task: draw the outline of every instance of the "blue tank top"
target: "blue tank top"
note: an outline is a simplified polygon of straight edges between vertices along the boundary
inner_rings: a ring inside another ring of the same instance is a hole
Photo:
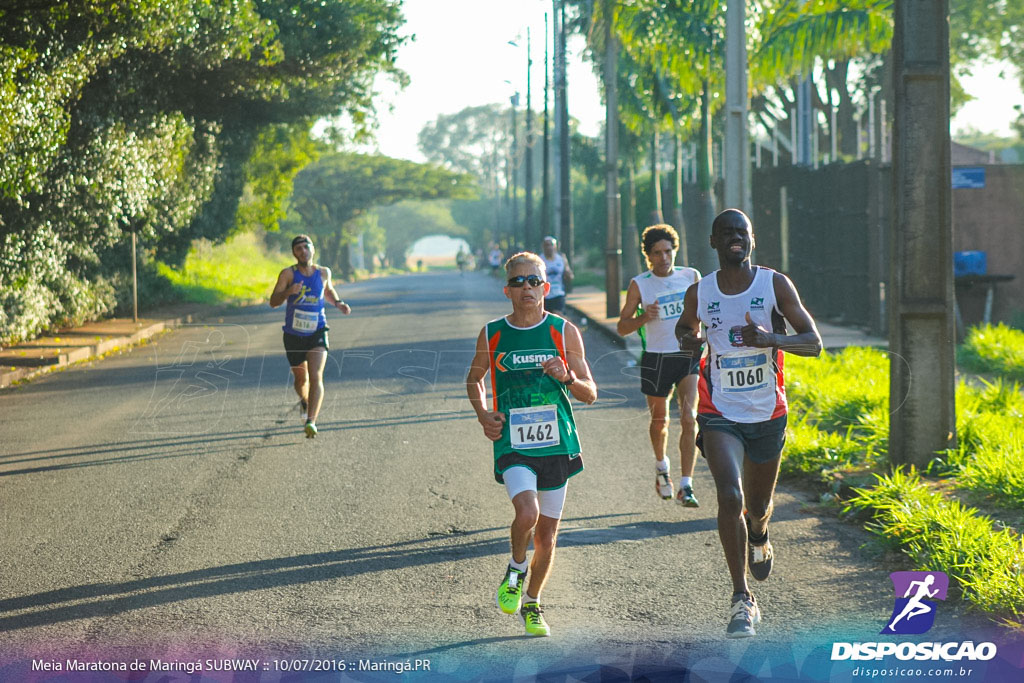
[[[288,298],[286,313],[286,319],[283,329],[287,333],[300,336],[309,336],[326,327],[326,317],[324,303],[324,293],[325,289],[319,266],[315,268],[313,273],[309,276],[303,275],[298,266],[292,266],[293,274],[293,282],[302,285],[301,291],[296,295]]]

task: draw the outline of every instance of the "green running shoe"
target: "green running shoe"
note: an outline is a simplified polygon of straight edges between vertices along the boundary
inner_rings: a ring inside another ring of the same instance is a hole
[[[311,439],[317,437],[318,431],[314,423],[310,421],[306,421],[304,429],[306,438]]]
[[[550,636],[550,629],[543,616],[543,611],[537,602],[530,602],[522,605],[519,614],[520,619],[525,627],[527,634],[534,636]]]
[[[496,593],[496,603],[503,612],[507,614],[515,614],[519,611],[522,598],[523,586],[527,572],[521,572],[515,569],[510,565],[507,570],[503,579]]]

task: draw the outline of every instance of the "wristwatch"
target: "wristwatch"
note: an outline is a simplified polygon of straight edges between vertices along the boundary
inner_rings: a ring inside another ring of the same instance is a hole
[[[563,382],[566,387],[571,386],[577,379],[576,375],[570,368],[568,371],[568,380]]]

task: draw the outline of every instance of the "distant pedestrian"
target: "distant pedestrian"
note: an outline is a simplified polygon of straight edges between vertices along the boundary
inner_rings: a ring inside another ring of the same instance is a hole
[[[503,258],[503,254],[500,248],[495,243],[492,247],[488,255],[488,262],[492,275],[496,275],[501,267]]]
[[[299,397],[306,438],[314,438],[317,434],[316,420],[323,400],[323,372],[329,347],[325,309],[325,302],[329,303],[347,316],[352,308],[341,300],[333,286],[330,268],[313,264],[314,247],[308,235],[298,235],[292,241],[292,251],[298,263],[281,271],[269,300],[270,306],[276,308],[287,301],[286,318],[283,328],[285,352],[294,378],[294,388]]]
[[[733,586],[727,636],[731,638],[751,637],[762,615],[746,580],[747,569],[759,582],[769,578],[775,554],[768,532],[787,421],[787,407],[783,370],[783,351],[802,356],[819,356],[823,344],[814,322],[802,304],[794,284],[785,275],[749,262],[755,243],[750,219],[740,210],[729,209],[719,214],[713,222],[709,245],[717,251],[720,269],[688,288],[676,330],[681,349],[699,357],[704,341],[700,336],[701,322],[706,326],[709,351],[700,369],[697,441],[715,481],[718,504],[718,528]],[[796,334],[787,335],[787,321]]]
[[[516,513],[511,528],[511,557],[495,597],[500,609],[507,614],[518,614],[528,634],[539,636],[551,635],[538,601],[552,566],[558,527],[564,505],[568,479],[584,469],[570,397],[589,404],[596,400],[597,390],[585,358],[582,337],[573,323],[544,311],[544,297],[548,290],[544,261],[530,252],[513,255],[505,265],[507,284],[503,291],[512,304],[512,313],[487,323],[479,334],[474,358],[466,378],[468,396],[486,437],[493,442],[495,481],[504,485]],[[492,402],[488,408],[484,377],[491,374]],[[532,535],[534,548],[532,561],[527,560],[527,550]]]
[[[675,335],[675,326],[683,311],[683,299],[688,288],[700,279],[700,272],[693,268],[675,265],[680,237],[672,226],[658,223],[645,229],[641,237],[643,250],[649,269],[630,280],[616,330],[623,337],[639,332],[643,350],[640,361],[641,392],[645,395],[650,415],[649,433],[656,463],[655,491],[663,500],[673,499],[673,487],[667,454],[669,430],[669,403],[674,392],[679,404],[681,431],[678,445],[680,464],[679,487],[675,494],[676,501],[686,507],[699,507],[692,485],[695,461],[696,413],[696,397],[700,357],[682,353]]]
[[[548,282],[550,283],[550,290],[545,300],[545,310],[564,315],[567,292],[566,285],[574,276],[573,272],[564,253],[559,252],[557,239],[552,236],[548,236],[543,239],[543,252],[542,257],[546,265]]]

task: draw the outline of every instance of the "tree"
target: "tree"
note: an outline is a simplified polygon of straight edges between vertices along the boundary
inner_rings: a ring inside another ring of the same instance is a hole
[[[452,215],[451,202],[436,200],[434,201],[403,201],[389,206],[379,207],[373,210],[376,220],[384,235],[385,241],[384,246],[387,264],[392,267],[404,267],[406,258],[414,243],[422,237],[441,234],[456,237],[468,237],[468,229],[456,223]]]
[[[299,173],[295,178],[291,222],[296,223],[305,231],[320,236],[320,255],[340,272],[341,278],[350,279],[349,247],[358,235],[351,228],[351,221],[375,207],[387,206],[403,200],[453,198],[472,198],[474,189],[472,178],[433,165],[416,163],[384,156],[349,153],[334,153],[325,155]]]

